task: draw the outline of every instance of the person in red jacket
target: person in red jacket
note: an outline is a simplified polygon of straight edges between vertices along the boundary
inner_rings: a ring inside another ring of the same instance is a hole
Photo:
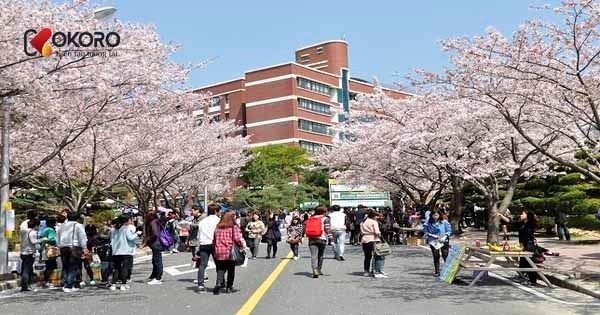
[[[232,210],[222,215],[221,219],[215,231],[214,242],[213,240],[214,249],[213,258],[214,258],[217,271],[217,278],[215,287],[213,293],[216,295],[220,294],[222,288],[225,287],[225,293],[233,293],[239,291],[233,288],[235,273],[235,263],[230,260],[230,253],[234,243],[241,249],[245,249],[246,245],[239,227],[236,222],[236,214]],[[225,284],[225,274],[227,274],[227,281]]]

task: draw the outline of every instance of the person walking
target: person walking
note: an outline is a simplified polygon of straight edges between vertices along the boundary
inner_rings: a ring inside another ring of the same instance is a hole
[[[570,233],[568,227],[566,226],[567,216],[564,210],[558,210],[555,215],[555,219],[556,229],[558,234],[559,240],[565,240],[570,241],[571,237],[570,238]]]
[[[304,227],[301,221],[299,216],[294,216],[287,228],[287,233],[288,237],[287,242],[290,246],[293,253],[293,259],[298,261],[299,255],[299,245],[302,241],[302,237],[304,232]]]
[[[334,258],[339,261],[344,261],[344,254],[346,234],[346,215],[337,204],[332,207],[333,212],[330,213],[329,216],[331,224],[331,229],[333,237],[334,247]]]
[[[356,237],[355,236],[356,241],[353,245],[357,245],[361,244],[360,235],[360,225],[366,218],[365,206],[359,205],[355,213],[354,217],[354,221]]]
[[[278,242],[282,241],[281,240],[280,222],[281,223],[280,217],[275,214],[271,213],[268,219],[267,230],[263,238],[263,242],[267,243],[267,252],[266,259],[274,258],[276,257]],[[272,251],[272,256],[270,255]]]
[[[366,218],[360,225],[360,230],[362,235],[361,242],[364,255],[363,266],[364,276],[374,276],[381,277],[372,272],[372,267],[375,247],[375,243],[381,241],[381,232],[379,226],[379,224],[376,220],[378,216],[378,213],[374,211],[368,211],[366,214]]]
[[[156,211],[149,211],[146,217],[145,231],[146,241],[145,245],[151,248],[152,252],[152,272],[149,278],[148,284],[153,285],[162,284],[163,265],[162,254],[164,247],[160,240],[161,232],[164,227]],[[113,279],[114,282],[117,279]]]
[[[20,257],[22,262],[21,267],[21,292],[33,291],[31,287],[33,283],[34,277],[33,271],[36,254],[39,248],[39,244],[49,239],[45,238],[38,239],[37,235],[38,233],[39,221],[35,217],[27,220],[27,229],[20,231],[21,247]]]
[[[429,219],[424,227],[424,232],[427,238],[427,242],[432,252],[434,262],[435,276],[439,276],[440,272],[440,252],[441,250],[441,255],[445,262],[448,255],[450,246],[449,241],[452,232],[450,224],[445,220],[443,220],[442,216],[438,210],[435,210],[430,213]]]
[[[133,265],[133,258],[135,254],[135,241],[137,238],[136,232],[129,227],[133,225],[132,219],[128,216],[121,215],[117,220],[115,227],[111,233],[111,240],[112,258],[114,266],[113,282],[110,287],[110,290],[116,290],[116,281],[120,280],[121,283],[120,288],[121,291],[125,291],[131,289],[127,282],[129,278],[130,266]]]
[[[75,283],[77,276],[81,273],[82,259],[83,255],[87,253],[87,238],[84,226],[76,221],[81,217],[78,213],[68,213],[67,221],[59,226],[57,233],[58,247],[60,248],[61,260],[65,274],[65,280],[62,292],[69,293],[77,291],[80,289],[75,287]]]
[[[201,215],[203,214],[196,205],[192,206],[188,242],[189,248],[192,254],[192,258],[193,264],[195,268],[199,268],[199,257],[197,256],[198,244],[198,229],[200,221],[206,217]],[[197,284],[197,278],[193,282]]]
[[[179,229],[178,224],[177,214],[174,212],[170,212],[169,214],[169,218],[166,225],[166,228],[173,241],[173,246],[169,249],[172,254],[175,253],[179,253],[178,249],[180,245]]]
[[[242,237],[240,228],[236,223],[236,213],[230,210],[223,215],[214,233],[214,249],[213,258],[214,256],[217,272],[216,284],[213,291],[214,295],[220,294],[222,288],[225,287],[225,293],[233,293],[239,291],[233,288],[235,277],[235,262],[230,259],[231,251],[235,243],[240,249],[245,250],[246,246],[244,239]],[[225,273],[227,276],[227,280],[225,283]]]
[[[52,288],[55,286],[50,281],[52,275],[58,267],[57,260],[59,254],[56,240],[56,233],[55,229],[56,223],[56,217],[48,217],[46,221],[46,228],[42,232],[42,240],[47,239],[41,243],[41,250],[42,252],[41,256],[44,262],[46,267],[44,271],[44,286],[48,288]]]
[[[535,231],[537,227],[538,220],[534,212],[530,210],[523,210],[520,217],[522,224],[518,232],[519,242],[522,248],[526,251],[536,253],[536,248]],[[537,272],[526,272],[529,280],[528,284],[534,286],[537,284],[538,276]],[[531,268],[530,264],[528,263],[526,259],[522,257],[520,260],[519,268]],[[531,257],[533,262],[534,257]]]
[[[199,260],[199,267],[197,275],[197,292],[201,292],[206,290],[204,285],[206,270],[210,257],[213,253],[215,231],[220,221],[219,214],[220,216],[220,206],[215,203],[208,205],[208,216],[199,223],[198,228],[198,251],[197,255]]]
[[[248,247],[250,248],[252,256],[251,259],[256,259],[259,251],[259,246],[261,241],[262,235],[266,232],[266,228],[264,224],[260,219],[259,212],[253,212],[251,220],[245,228],[248,233],[248,240],[250,240]]]
[[[320,207],[315,210],[314,214],[305,222],[305,233],[309,240],[309,247],[311,255],[311,263],[313,278],[317,278],[321,275],[323,275],[322,271],[324,251],[328,240],[332,238],[330,227],[330,219],[325,216],[327,209],[326,207]]]

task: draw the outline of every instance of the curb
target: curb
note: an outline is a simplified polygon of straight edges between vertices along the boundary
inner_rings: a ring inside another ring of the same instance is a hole
[[[0,282],[0,292],[13,289],[20,288],[20,279],[18,280],[13,280]]]
[[[568,277],[552,273],[544,273],[550,282],[555,285],[561,287],[571,290],[575,291],[600,299],[600,292],[588,289],[584,287],[574,283],[568,281]]]

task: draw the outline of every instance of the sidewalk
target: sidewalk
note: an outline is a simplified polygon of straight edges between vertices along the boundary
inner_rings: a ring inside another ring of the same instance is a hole
[[[0,275],[0,292],[7,290],[18,288],[20,287],[20,277],[14,272],[10,274]],[[142,248],[137,248],[135,258],[151,255],[152,253],[150,247],[146,247]],[[11,261],[20,259],[20,256],[18,252],[9,252],[9,260]]]
[[[555,237],[549,237],[541,235],[536,235],[539,245],[552,251],[560,253],[560,257],[548,256],[542,266],[547,270],[545,273],[553,284],[593,296],[600,299],[600,241],[560,241]],[[485,245],[486,235],[486,231],[472,230],[468,230],[460,236],[453,238],[453,242],[469,246],[473,246],[476,240],[480,240],[482,245]],[[510,243],[518,243],[518,237],[516,233],[511,235]]]

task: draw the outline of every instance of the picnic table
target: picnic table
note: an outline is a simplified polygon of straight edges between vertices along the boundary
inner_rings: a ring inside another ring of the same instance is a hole
[[[486,271],[506,271],[529,272],[536,272],[543,281],[551,288],[554,287],[545,276],[541,268],[540,268],[531,260],[532,252],[522,251],[516,252],[508,251],[494,252],[484,248],[469,247],[465,249],[466,256],[461,261],[459,265],[459,269],[471,271],[479,271],[469,285],[472,286],[479,281]],[[523,258],[531,267],[519,267],[520,258]]]

